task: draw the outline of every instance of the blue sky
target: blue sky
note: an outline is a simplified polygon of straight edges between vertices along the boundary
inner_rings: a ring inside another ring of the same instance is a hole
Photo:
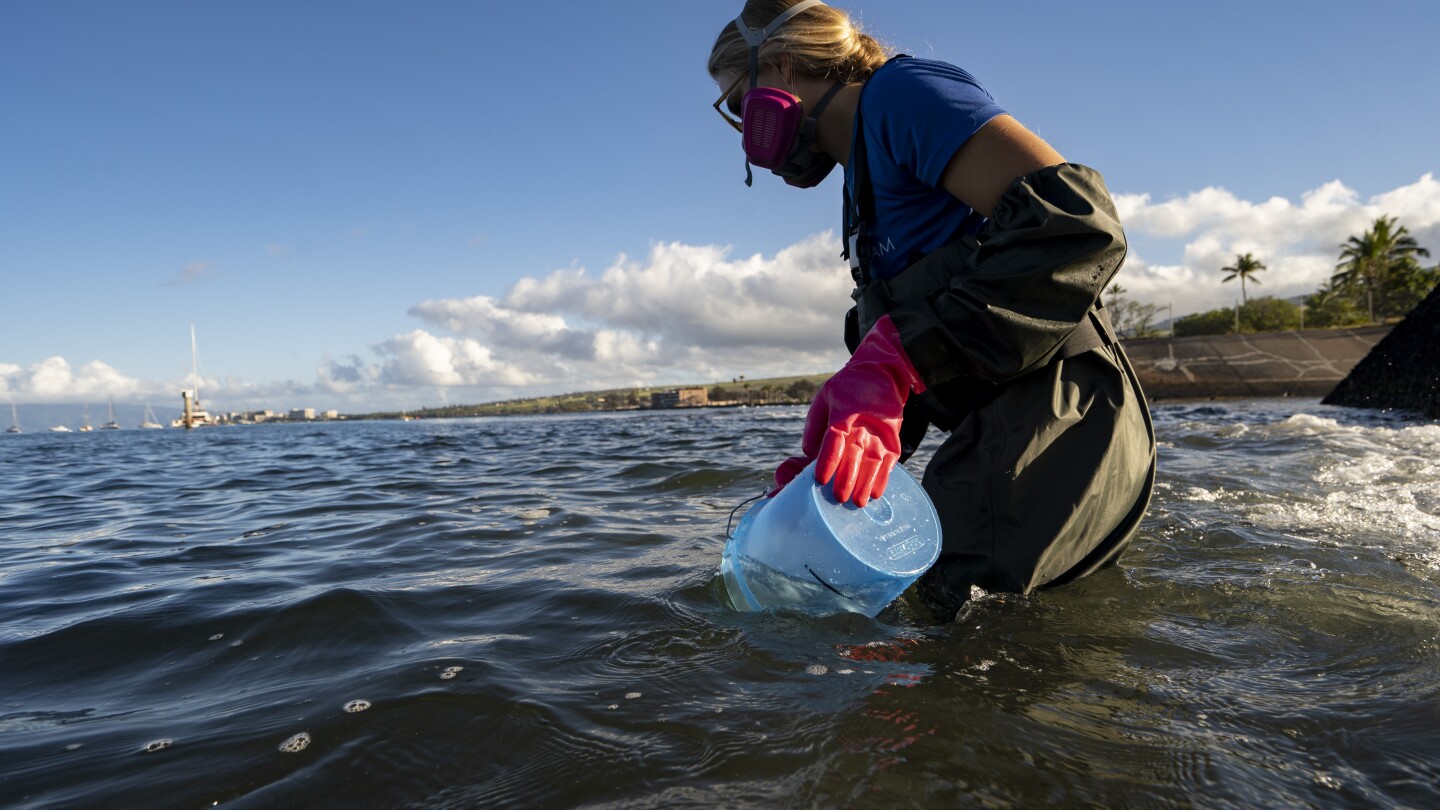
[[[747,190],[737,138],[708,108],[717,92],[703,70],[710,43],[740,2],[290,2],[11,2],[0,7],[0,402],[176,402],[190,368],[189,327],[196,326],[206,404],[218,409],[316,407],[353,411],[494,400],[537,393],[830,371],[844,360],[838,337],[848,277],[838,257],[839,179],[805,192],[763,175]],[[1336,246],[1382,212],[1399,216],[1424,245],[1440,254],[1440,126],[1433,35],[1440,27],[1440,5],[1431,2],[989,3],[896,0],[844,3],[867,31],[904,52],[954,61],[979,77],[1006,108],[1073,160],[1101,169],[1122,208],[1133,249],[1120,281],[1137,297],[1184,313],[1227,304],[1238,294],[1217,270],[1237,252],[1253,250],[1271,267],[1259,292],[1289,295],[1313,290],[1333,266]]]

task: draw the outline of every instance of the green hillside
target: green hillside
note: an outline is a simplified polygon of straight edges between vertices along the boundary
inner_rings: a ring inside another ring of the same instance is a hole
[[[381,412],[350,417],[358,419],[435,418],[453,418],[483,416],[598,412],[648,409],[652,407],[652,395],[684,389],[705,388],[708,402],[705,407],[734,407],[744,405],[804,405],[809,403],[818,387],[830,374],[751,379],[741,377],[728,382],[615,389],[570,393],[476,404],[429,407],[407,412]]]

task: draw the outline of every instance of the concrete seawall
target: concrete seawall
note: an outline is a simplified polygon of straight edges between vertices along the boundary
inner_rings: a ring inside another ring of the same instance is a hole
[[[1371,349],[1392,330],[1390,325],[1347,329],[1329,329],[1163,339],[1135,339],[1122,341],[1147,396],[1152,399],[1271,396],[1323,397],[1331,391]]]

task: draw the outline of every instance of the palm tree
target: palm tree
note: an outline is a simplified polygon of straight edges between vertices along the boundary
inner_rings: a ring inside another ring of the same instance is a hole
[[[1260,261],[1254,258],[1252,254],[1248,252],[1242,255],[1237,254],[1234,265],[1221,268],[1221,272],[1226,272],[1231,274],[1222,279],[1222,283],[1230,281],[1236,278],[1240,278],[1242,289],[1242,304],[1247,303],[1246,283],[1247,279],[1259,285],[1259,279],[1254,277],[1255,273],[1268,269]]]
[[[1332,284],[1341,285],[1363,284],[1366,294],[1369,322],[1375,322],[1374,291],[1395,269],[1415,261],[1418,256],[1429,256],[1428,250],[1420,247],[1403,226],[1396,226],[1396,218],[1381,216],[1362,236],[1352,236],[1341,246],[1340,261],[1336,266],[1337,271],[1332,277]]]

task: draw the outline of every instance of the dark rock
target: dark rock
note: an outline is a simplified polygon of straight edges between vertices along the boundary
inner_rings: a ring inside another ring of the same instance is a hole
[[[1440,420],[1440,284],[1378,343],[1321,402],[1327,404],[1367,408],[1417,410]]]

